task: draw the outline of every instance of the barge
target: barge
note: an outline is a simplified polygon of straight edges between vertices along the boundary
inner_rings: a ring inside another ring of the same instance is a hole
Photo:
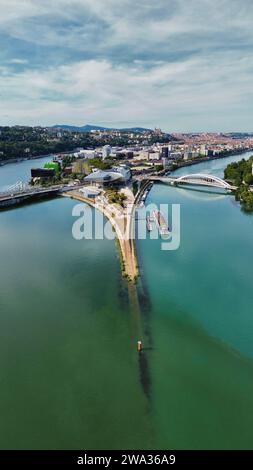
[[[155,211],[157,210],[153,211],[153,218],[155,222],[159,232],[161,236],[168,235],[170,234],[170,231],[167,223],[163,215],[160,211]]]

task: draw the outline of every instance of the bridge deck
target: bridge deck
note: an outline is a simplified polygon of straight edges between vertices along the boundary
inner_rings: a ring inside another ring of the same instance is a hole
[[[208,174],[188,174],[190,175],[185,175],[177,177],[178,176],[153,176],[148,179],[155,181],[159,181],[167,183],[172,183],[178,185],[187,185],[204,186],[218,188],[228,190],[235,190],[238,188],[230,184],[218,177]]]

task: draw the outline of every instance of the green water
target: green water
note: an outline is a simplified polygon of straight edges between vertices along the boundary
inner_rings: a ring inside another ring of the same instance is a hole
[[[252,287],[253,217],[242,213],[233,197],[174,188],[160,184],[154,186],[146,202],[181,204],[181,247],[176,251],[161,251],[161,240],[142,240],[137,243],[142,276],[138,285],[140,313],[136,304],[135,294],[121,278],[118,252],[114,241],[104,240],[75,241],[71,236],[73,200],[61,199],[26,206],[0,213],[0,444],[0,448],[96,449],[101,448],[253,448],[253,296]],[[222,162],[215,161],[195,167],[187,168],[187,172],[207,171],[221,175]],[[136,341],[141,329],[146,350],[140,358],[136,353]]]
[[[0,384],[0,448],[19,448],[80,449],[133,447],[137,444],[144,447],[152,446],[150,434],[150,425],[146,411],[149,404],[140,386],[134,335],[133,320],[129,311],[127,284],[122,283],[117,249],[113,241],[75,241],[71,234],[72,219],[71,213],[74,202],[64,198],[1,213],[0,248]]]

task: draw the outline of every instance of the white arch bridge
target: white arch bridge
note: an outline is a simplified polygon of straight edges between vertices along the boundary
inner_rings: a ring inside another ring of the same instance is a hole
[[[197,173],[195,174],[191,174],[179,176],[180,177],[174,176],[154,176],[150,177],[150,180],[155,181],[159,181],[176,185],[188,185],[205,186],[223,189],[230,191],[237,189],[236,187],[231,185],[222,179],[214,175]]]

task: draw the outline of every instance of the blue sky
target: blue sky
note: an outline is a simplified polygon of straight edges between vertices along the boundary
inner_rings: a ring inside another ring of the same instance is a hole
[[[141,125],[147,127],[161,126],[165,131],[253,131],[253,0],[147,0],[26,0],[0,0],[1,11],[0,18],[0,125],[25,124],[29,125],[78,124],[92,123],[111,126],[128,126]]]

